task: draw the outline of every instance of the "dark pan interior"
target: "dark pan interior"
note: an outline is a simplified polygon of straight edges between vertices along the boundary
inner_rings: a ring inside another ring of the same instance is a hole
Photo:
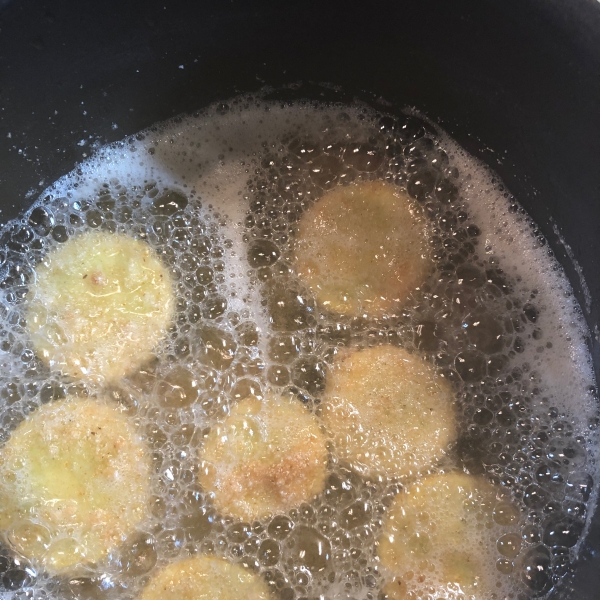
[[[0,0],[0,222],[16,216],[48,184],[71,169],[90,149],[77,143],[91,136],[102,143],[117,140],[159,121],[241,92],[302,82],[298,95],[346,100],[356,97],[372,102],[391,102],[394,107],[414,106],[449,132],[465,148],[491,166],[537,222],[570,277],[581,303],[583,291],[572,258],[579,264],[594,301],[585,316],[593,332],[598,326],[600,303],[600,3],[593,0],[401,0],[351,4],[340,0],[292,2],[109,0],[94,3],[71,0]],[[560,592],[560,597],[582,600],[597,598],[600,587],[600,520],[597,515],[581,567],[572,583]],[[600,347],[595,336],[590,340],[596,368],[600,373]],[[339,93],[318,85],[324,81],[342,87]],[[568,252],[556,233],[557,228],[570,248]]]

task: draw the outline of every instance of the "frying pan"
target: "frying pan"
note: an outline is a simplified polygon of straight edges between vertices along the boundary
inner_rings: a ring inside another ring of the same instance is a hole
[[[596,335],[600,313],[600,5],[596,0],[400,0],[350,4],[339,0],[288,2],[136,0],[91,2],[83,0],[0,0],[0,222],[15,217],[50,183],[93,152],[95,145],[113,141],[183,112],[190,112],[220,99],[272,85],[278,98],[307,96],[317,99],[347,101],[358,98],[388,111],[414,106],[450,133],[468,151],[492,167],[536,222],[571,280],[592,334],[589,341],[597,374],[600,370],[600,346]],[[600,515],[596,516],[576,574],[556,594],[557,599],[597,600],[600,588]]]

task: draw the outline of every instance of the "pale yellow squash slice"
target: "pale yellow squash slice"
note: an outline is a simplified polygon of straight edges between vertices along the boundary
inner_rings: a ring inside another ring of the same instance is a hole
[[[152,357],[152,351],[164,336],[173,318],[175,300],[172,281],[168,270],[148,244],[125,235],[94,231],[75,236],[47,254],[35,270],[35,278],[29,290],[26,319],[36,354],[52,368],[68,376],[108,383],[119,379]]]
[[[495,542],[491,530],[491,517],[496,498],[496,490],[483,479],[459,472],[428,477],[407,487],[397,495],[388,513],[378,544],[378,554],[388,580],[383,590],[391,600],[411,599],[416,600],[440,600],[453,597],[469,600],[485,600],[495,591],[496,573],[494,555]]]
[[[78,565],[99,561],[112,549],[117,547],[147,515],[150,492],[150,462],[147,450],[131,423],[117,407],[106,402],[86,399],[66,399],[43,405],[21,423],[0,450],[0,528],[17,551],[33,560],[52,574],[67,571]]]
[[[233,564],[222,558],[203,556],[196,557],[182,560],[167,566],[156,574],[142,592],[138,600],[267,600],[271,597],[267,584],[258,576],[241,566]]]

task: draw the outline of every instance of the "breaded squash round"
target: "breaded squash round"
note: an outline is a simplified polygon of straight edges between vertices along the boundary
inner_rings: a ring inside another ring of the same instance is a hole
[[[482,600],[495,590],[495,562],[493,552],[495,544],[489,529],[495,498],[495,489],[483,479],[459,473],[428,477],[405,488],[395,499],[390,509],[378,543],[378,556],[388,575],[388,582],[384,589],[390,600],[399,600],[404,598],[433,600],[460,597],[471,600]]]
[[[445,455],[448,444],[456,437],[454,398],[449,382],[437,375],[431,365],[419,357],[399,347],[385,345],[341,354],[328,375],[325,392],[321,404],[321,415],[334,444],[334,451],[338,457],[349,462],[354,469],[363,474],[382,475],[390,478],[414,476],[424,473]]]
[[[295,245],[295,267],[298,275],[311,289],[322,306],[334,312],[349,315],[364,315],[376,317],[386,314],[405,303],[412,291],[423,283],[434,266],[428,252],[425,221],[418,213],[413,201],[395,186],[379,181],[335,187],[308,209],[302,216]]]
[[[75,236],[47,254],[35,270],[35,278],[29,290],[26,319],[36,354],[52,368],[69,376],[109,383],[119,379],[150,358],[153,349],[163,337],[173,318],[175,301],[170,273],[147,243],[125,235],[94,231]]]
[[[316,418],[296,399],[267,394],[263,401],[251,396],[234,405],[224,422],[213,427],[208,434],[200,451],[201,465],[199,479],[203,488],[210,493],[217,509],[223,513],[241,519],[252,520],[287,511],[314,496],[323,489],[327,462],[326,441]]]
[[[158,572],[150,581],[141,594],[139,600],[241,600],[266,600],[271,597],[267,584],[258,576],[241,566],[233,564],[222,558],[203,556],[198,556],[193,558],[185,559],[169,565]]]
[[[51,574],[67,571],[79,564],[96,562],[121,543],[147,515],[150,492],[150,462],[147,450],[126,416],[114,406],[97,400],[68,398],[43,405],[31,414],[20,424],[0,450],[0,528],[17,551],[37,562]]]

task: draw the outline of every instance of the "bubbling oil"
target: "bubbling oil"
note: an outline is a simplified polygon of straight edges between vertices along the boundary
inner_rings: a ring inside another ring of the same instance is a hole
[[[362,105],[274,104],[246,95],[166,123],[109,146],[50,187],[21,219],[8,223],[1,232],[0,341],[0,435],[3,442],[36,406],[68,395],[93,396],[106,391],[126,410],[147,443],[153,464],[153,498],[144,524],[98,565],[85,565],[71,576],[52,577],[13,551],[5,538],[0,553],[0,578],[10,597],[94,599],[135,598],[157,568],[190,554],[203,553],[225,557],[260,573],[280,599],[379,599],[390,575],[379,565],[377,540],[400,483],[358,474],[331,455],[324,489],[314,500],[262,521],[242,522],[218,513],[207,491],[198,486],[198,449],[211,426],[226,417],[233,403],[250,395],[262,398],[267,391],[293,396],[316,412],[334,359],[341,349],[393,344],[424,356],[453,386],[459,409],[459,436],[441,470],[460,469],[489,478],[498,492],[485,535],[494,535],[486,578],[495,584],[485,598],[526,598],[546,595],[570,573],[587,529],[596,497],[597,463],[597,400],[584,323],[568,283],[531,220],[497,180],[450,139],[416,115],[389,116]],[[24,318],[28,287],[40,258],[71,237],[91,229],[128,234],[148,242],[170,270],[176,291],[176,317],[154,360],[110,386],[68,379],[49,370],[34,354]],[[294,272],[293,247],[303,212],[336,185],[383,180],[408,193],[428,222],[428,241],[436,269],[400,309],[382,317],[342,316],[324,310]]]

